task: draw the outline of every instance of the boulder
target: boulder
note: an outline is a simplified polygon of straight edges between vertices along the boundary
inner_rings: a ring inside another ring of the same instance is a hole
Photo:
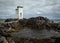
[[[0,43],[8,43],[8,42],[5,37],[1,36],[0,37]]]

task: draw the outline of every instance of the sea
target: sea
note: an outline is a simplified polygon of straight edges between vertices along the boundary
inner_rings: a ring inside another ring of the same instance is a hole
[[[7,19],[0,19],[0,23],[5,21]]]
[[[53,19],[54,23],[60,23],[60,19],[54,19],[54,21]]]

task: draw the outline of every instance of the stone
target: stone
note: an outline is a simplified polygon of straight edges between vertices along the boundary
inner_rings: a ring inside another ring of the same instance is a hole
[[[8,42],[5,37],[1,36],[0,37],[0,43],[8,43]]]

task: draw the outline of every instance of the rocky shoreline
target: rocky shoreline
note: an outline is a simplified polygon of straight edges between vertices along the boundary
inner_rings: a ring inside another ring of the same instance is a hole
[[[9,19],[5,20],[5,22],[4,23],[0,23],[0,43],[60,43],[59,39],[60,41],[60,30],[59,32],[60,28],[60,24],[58,23],[54,23],[54,21],[52,21],[47,18],[39,16],[40,17],[34,17],[27,19],[24,18],[23,20],[21,19],[22,20],[14,19]]]

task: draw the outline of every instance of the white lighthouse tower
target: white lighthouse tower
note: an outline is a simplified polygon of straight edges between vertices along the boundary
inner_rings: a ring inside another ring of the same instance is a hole
[[[23,19],[23,7],[21,6],[17,6],[16,12],[18,20],[19,19]]]

